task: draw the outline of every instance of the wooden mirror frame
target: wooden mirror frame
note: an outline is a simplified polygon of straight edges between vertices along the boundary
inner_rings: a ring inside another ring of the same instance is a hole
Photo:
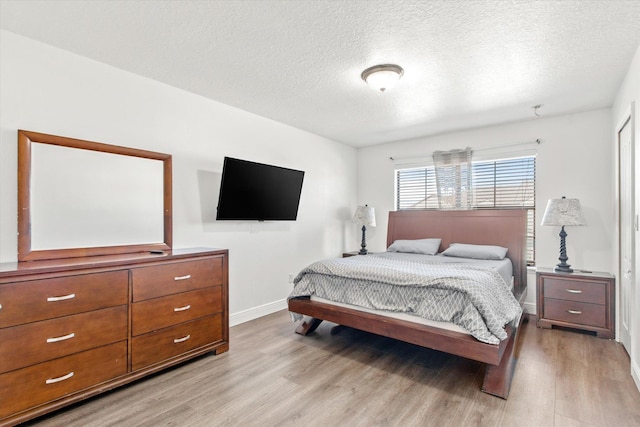
[[[18,261],[27,261],[70,258],[90,256],[122,254],[128,253],[145,252],[153,250],[171,250],[172,244],[172,155],[112,145],[22,130],[18,130]],[[31,219],[31,186],[32,168],[31,157],[32,143],[40,143],[134,157],[163,161],[163,242],[153,243],[61,249],[32,250]]]

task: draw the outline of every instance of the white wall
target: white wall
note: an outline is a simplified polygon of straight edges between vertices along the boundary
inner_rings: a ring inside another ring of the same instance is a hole
[[[640,174],[639,170],[640,166],[640,45],[636,51],[630,67],[613,104],[612,111],[613,124],[612,128],[613,140],[615,141],[616,128],[620,123],[624,115],[631,105],[635,103],[635,131],[634,135],[635,147],[635,213],[640,215]],[[640,234],[636,231],[636,242],[635,254],[636,258],[635,269],[635,293],[633,306],[637,309],[631,309],[631,355],[630,353],[632,375],[638,388],[640,389],[640,315],[637,310],[640,306]]]
[[[338,255],[357,243],[357,231],[350,221],[355,205],[356,183],[356,149],[91,60],[2,30],[0,37],[0,262],[15,262],[17,249],[17,196],[16,192],[17,154],[16,129],[22,129],[173,154],[173,213],[174,247],[205,247],[228,248],[230,252],[230,311],[233,324],[285,307],[284,301],[291,288],[287,277],[316,259]],[[306,171],[298,219],[294,222],[215,222],[215,213],[223,156],[237,157]]]
[[[538,210],[537,221],[538,225],[549,199],[564,196],[580,199],[588,223],[587,227],[567,227],[567,250],[570,264],[574,267],[596,271],[614,272],[613,237],[615,228],[612,190],[614,183],[611,137],[611,113],[609,108],[577,114],[546,118],[538,118],[516,123],[470,130],[364,148],[358,151],[358,202],[375,206],[377,213],[377,227],[368,232],[368,246],[372,250],[383,250],[386,244],[387,217],[383,213],[394,209],[394,162],[389,158],[419,157],[430,156],[433,151],[469,147],[479,149],[510,145],[540,139],[543,143],[506,147],[505,150],[537,149],[536,205]],[[552,267],[559,262],[559,228],[536,226],[536,265]],[[529,274],[528,293],[525,307],[528,312],[535,313],[535,275]]]

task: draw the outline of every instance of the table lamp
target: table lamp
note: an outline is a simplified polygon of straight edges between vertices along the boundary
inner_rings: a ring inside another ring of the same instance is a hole
[[[567,234],[564,229],[565,226],[585,226],[586,222],[578,199],[568,199],[564,196],[560,199],[549,199],[541,224],[543,226],[561,226],[560,237],[560,254],[559,258],[560,262],[553,270],[559,272],[571,273],[574,271],[567,262],[568,258],[566,254],[566,245],[565,241]]]
[[[366,248],[366,226],[376,227],[375,215],[375,211],[373,207],[368,207],[368,205],[363,206],[358,206],[352,220],[355,223],[362,225],[362,237],[361,248],[358,253],[361,255],[366,255],[368,252]]]

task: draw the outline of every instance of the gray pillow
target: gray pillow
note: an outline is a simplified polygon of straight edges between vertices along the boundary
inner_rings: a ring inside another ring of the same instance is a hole
[[[439,238],[430,238],[428,239],[404,240],[397,240],[392,243],[387,250],[390,252],[395,252],[414,253],[430,255],[435,255],[438,251],[441,241]]]
[[[441,253],[444,255],[454,257],[460,257],[476,259],[491,260],[500,260],[504,259],[507,253],[508,249],[500,246],[453,243],[446,250]]]

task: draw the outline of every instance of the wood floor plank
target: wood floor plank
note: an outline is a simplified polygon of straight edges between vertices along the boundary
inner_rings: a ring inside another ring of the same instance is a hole
[[[218,356],[205,356],[25,424],[43,427],[169,426],[343,426],[511,426],[562,427],[576,425],[610,426],[640,426],[640,394],[631,380],[628,356],[619,343],[572,331],[536,328],[534,320],[524,324],[516,350],[518,360],[510,395],[507,401],[480,392],[485,366],[476,362],[325,322],[313,333],[305,337],[294,333],[295,327],[285,310],[231,328],[231,350]]]
[[[600,359],[593,359],[588,357],[588,347],[595,344],[593,336],[567,331],[554,331],[559,335],[558,342],[559,353],[563,356],[557,360],[556,379],[556,413],[567,418],[574,419],[586,424],[604,425],[604,418],[605,412],[596,397],[599,393],[600,378],[594,375],[593,370],[597,363],[607,362]]]

